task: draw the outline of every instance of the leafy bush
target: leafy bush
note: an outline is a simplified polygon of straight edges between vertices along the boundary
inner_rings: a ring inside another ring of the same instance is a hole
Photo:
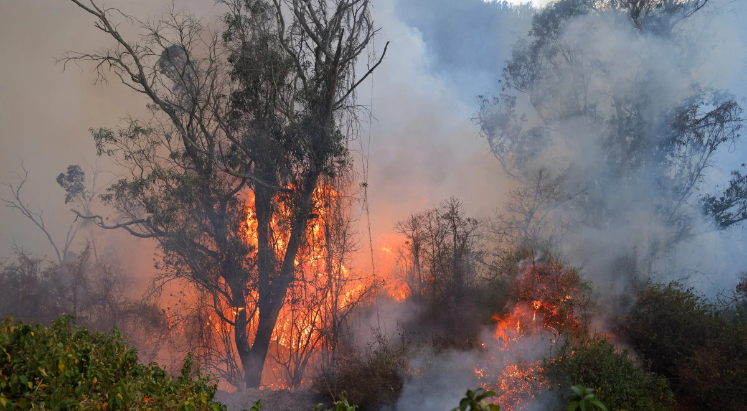
[[[139,365],[136,351],[128,348],[117,332],[110,336],[71,326],[69,317],[62,317],[49,327],[30,325],[5,317],[0,327],[0,410],[19,410],[35,408],[61,410],[101,410],[110,411],[143,409],[188,411],[204,410],[221,411],[226,407],[213,401],[216,386],[208,377],[202,378],[198,370],[193,370],[193,361],[191,355],[186,359],[180,376],[173,378],[156,364]]]
[[[492,404],[487,401],[488,398],[497,396],[496,392],[492,391],[486,391],[481,388],[474,390],[467,390],[465,397],[460,400],[459,407],[454,408],[450,411],[500,411],[501,407],[497,404]],[[596,411],[597,409],[601,411],[607,411],[607,408],[595,397],[593,389],[575,385],[571,387],[571,395],[566,410],[569,411],[574,411],[579,408],[584,411]]]
[[[338,400],[333,402],[332,407],[325,411],[355,411],[359,407],[356,405],[351,405],[348,401],[345,393],[343,392]],[[319,411],[324,404],[319,403],[314,407],[314,411]],[[250,410],[253,411],[259,411],[257,410]]]
[[[627,351],[618,353],[610,343],[601,338],[593,338],[563,345],[554,359],[546,361],[545,368],[552,383],[559,391],[564,392],[573,384],[596,388],[596,398],[613,410],[646,411],[664,411],[673,409],[673,395],[666,378],[645,371],[632,361]]]
[[[601,411],[607,411],[607,409],[596,397],[593,389],[580,387],[581,386],[572,386],[570,391],[572,391],[566,411],[574,411],[577,409],[595,411],[598,409]]]
[[[496,404],[492,404],[487,401],[487,398],[493,397],[497,395],[494,391],[486,391],[481,388],[474,390],[467,390],[464,398],[460,402],[459,406],[450,411],[499,411],[501,410],[500,406]]]
[[[376,341],[368,346],[363,352],[349,349],[347,353],[339,356],[333,368],[322,372],[314,380],[314,388],[318,391],[326,394],[335,399],[347,398],[353,404],[357,404],[363,410],[377,410],[386,405],[393,405],[399,397],[403,386],[403,376],[407,369],[408,343],[403,339],[398,342],[390,342],[383,335],[378,335]]]
[[[643,355],[652,370],[668,377],[671,381],[681,409],[712,409],[747,410],[747,325],[739,319],[739,307],[717,307],[691,289],[684,288],[681,284],[675,282],[666,285],[649,283],[640,288],[637,300],[628,317],[624,320],[622,329],[635,349]]]

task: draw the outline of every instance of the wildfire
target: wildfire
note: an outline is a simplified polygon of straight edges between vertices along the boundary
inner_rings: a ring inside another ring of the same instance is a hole
[[[410,294],[410,289],[408,285],[404,283],[396,284],[392,287],[389,287],[388,293],[391,298],[398,302],[404,301]]]
[[[542,387],[546,387],[548,383],[543,376],[542,360],[532,350],[533,342],[545,339],[552,344],[558,336],[566,332],[575,333],[581,329],[581,322],[576,316],[579,307],[585,300],[580,279],[574,271],[565,269],[557,262],[551,261],[547,263],[534,263],[519,267],[515,290],[515,298],[516,302],[508,314],[493,316],[496,326],[494,337],[499,344],[495,355],[487,360],[487,364],[483,367],[475,368],[475,376],[487,387],[500,394],[495,400],[504,410],[513,411],[526,409],[529,404],[528,400],[535,397]],[[492,369],[502,370],[496,374],[486,371]],[[528,337],[536,337],[532,340],[527,340]]]
[[[172,329],[174,327],[174,323],[175,323],[174,319],[170,312],[167,309],[165,312],[167,318],[168,324],[168,329]]]
[[[332,186],[322,184],[315,190],[313,200],[314,207],[310,215],[303,240],[295,259],[296,279],[289,288],[272,335],[271,357],[279,363],[268,360],[263,376],[263,385],[272,388],[287,388],[288,383],[283,374],[283,368],[288,366],[280,361],[292,361],[293,355],[317,352],[324,342],[325,330],[334,321],[330,313],[346,309],[364,296],[368,286],[366,282],[352,277],[349,268],[343,264],[345,256],[339,245],[333,242],[340,223],[335,207],[340,196]],[[207,315],[207,328],[217,341],[232,341],[233,333],[230,323],[245,311],[249,321],[249,335],[253,335],[256,330],[258,315],[255,305],[259,298],[257,290],[247,290],[246,299],[249,305],[242,307],[234,307],[224,301],[211,302],[220,312]],[[290,206],[278,200],[273,206],[277,207],[269,224],[269,246],[274,252],[276,265],[282,262],[291,233],[289,221],[292,214]],[[254,194],[248,191],[246,199],[245,217],[242,227],[245,243],[256,250],[259,244],[258,224]]]
[[[485,369],[475,367],[474,370],[475,376],[479,379],[483,379],[485,375]]]
[[[485,387],[496,391],[499,395],[496,400],[506,411],[522,410],[543,385],[547,384],[542,375],[542,360],[528,343],[527,337],[554,338],[566,332],[574,333],[581,328],[582,321],[576,317],[577,308],[584,300],[579,278],[574,271],[565,269],[558,263],[552,261],[519,265],[512,286],[514,303],[509,312],[492,317],[496,324],[493,344],[484,351],[494,354],[486,356],[485,362],[474,367],[474,374]],[[347,308],[361,300],[369,286],[366,282],[355,280],[329,243],[333,215],[327,205],[338,196],[332,187],[321,185],[315,193],[314,201],[317,205],[312,212],[304,239],[295,261],[297,280],[291,285],[272,336],[273,358],[290,359],[294,352],[321,348],[324,329],[330,319],[326,313]],[[292,210],[283,210],[279,201],[280,209],[270,222],[270,242],[277,261],[282,261],[290,234],[287,220]],[[216,335],[229,335],[229,327],[222,317],[235,318],[245,310],[252,327],[256,327],[256,311],[250,303],[247,307],[220,306],[223,315],[210,316]],[[246,244],[254,247],[258,245],[258,226],[253,195],[249,195],[246,202],[245,237]],[[413,293],[405,278],[389,278],[384,284],[384,290],[394,301],[403,302]],[[380,251],[384,262],[390,261],[391,268],[395,266],[395,250],[402,239],[388,235],[377,239],[374,249]],[[287,387],[281,378],[274,381],[262,381],[266,387]],[[246,296],[249,302],[258,302],[258,295],[254,291]],[[410,373],[416,376],[421,371],[413,368]]]

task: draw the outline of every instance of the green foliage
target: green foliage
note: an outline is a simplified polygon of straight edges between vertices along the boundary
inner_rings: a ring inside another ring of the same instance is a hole
[[[348,402],[346,393],[342,392],[338,400],[334,401],[332,407],[325,411],[354,411],[359,407],[356,405],[352,405]],[[321,402],[314,407],[314,411],[319,411],[323,405]]]
[[[362,352],[350,347],[343,347],[339,354],[334,368],[324,371],[314,379],[314,388],[320,392],[327,393],[333,398],[339,399],[344,397],[365,410],[379,410],[385,405],[393,405],[399,397],[404,383],[403,378],[407,370],[409,349],[409,343],[403,339],[398,342],[389,342],[383,335],[377,335],[377,340],[371,344]]]
[[[742,175],[740,171],[734,169],[729,185],[723,191],[716,195],[707,195],[702,198],[703,208],[705,214],[713,217],[718,226],[722,228],[726,228],[742,221],[747,220],[747,175]]]
[[[500,405],[488,403],[486,399],[498,395],[492,391],[486,391],[481,388],[474,390],[467,390],[464,398],[460,402],[459,407],[452,409],[452,411],[500,411]]]
[[[739,310],[743,307],[718,308],[703,297],[677,283],[665,284],[646,283],[639,291],[637,300],[629,315],[625,320],[622,329],[635,349],[643,355],[652,370],[669,378],[677,395],[678,401],[685,409],[712,409],[747,410],[747,358],[747,324],[740,320]]]
[[[199,370],[193,369],[194,364],[191,354],[187,357],[179,377],[172,377],[156,364],[139,365],[136,351],[128,348],[117,332],[110,336],[70,326],[70,317],[62,317],[49,327],[30,325],[5,317],[0,327],[0,411],[22,410],[35,408],[61,410],[100,410],[111,411],[143,409],[185,411],[224,411],[226,407],[213,401],[217,385],[208,377],[201,377]]]
[[[601,338],[594,338],[573,343],[568,343],[560,349],[555,359],[546,361],[545,368],[555,388],[562,392],[574,384],[586,387],[594,387],[596,391],[595,398],[609,406],[611,410],[648,411],[664,411],[673,409],[673,395],[666,378],[647,372],[634,363],[627,351],[616,352],[612,344]],[[574,396],[577,390],[573,390]]]
[[[602,411],[607,411],[607,408],[595,397],[593,388],[585,388],[578,386],[572,386],[571,389],[572,393],[569,402],[565,411],[574,411],[579,408],[583,411],[588,411],[586,410],[594,411],[598,409]]]
[[[690,289],[686,289],[679,283],[662,284],[649,283],[643,285],[639,291],[637,300],[624,324],[624,330],[636,349],[649,359],[649,364],[652,370],[672,378],[677,376],[677,361],[684,356],[690,356],[695,346],[703,346],[712,335],[711,332],[719,328],[719,321],[711,313],[711,308],[707,301]],[[686,339],[680,338],[687,335]]]
[[[56,181],[66,191],[65,204],[69,203],[74,200],[74,199],[83,195],[85,191],[85,174],[79,165],[68,165],[66,173],[62,173],[57,176]]]
[[[607,411],[607,409],[601,401],[596,398],[593,389],[575,385],[571,387],[571,395],[567,406],[566,411],[574,411],[578,409],[582,411],[597,411],[595,410]],[[467,390],[465,396],[460,402],[459,407],[454,408],[450,411],[501,411],[500,405],[488,403],[486,399],[498,395],[492,391],[486,391],[481,388],[474,390]]]

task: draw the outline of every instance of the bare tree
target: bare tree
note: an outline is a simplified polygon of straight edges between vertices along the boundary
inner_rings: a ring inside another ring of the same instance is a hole
[[[23,201],[21,192],[28,179],[29,171],[21,164],[22,174],[17,175],[18,183],[3,183],[11,193],[11,198],[0,198],[6,207],[19,211],[22,215],[34,224],[37,228],[43,232],[54,251],[59,265],[68,260],[71,255],[71,248],[79,231],[86,223],[76,218],[69,226],[63,243],[56,242],[46,225],[42,208],[36,211],[27,203]],[[90,214],[102,187],[97,185],[97,180],[103,172],[97,167],[91,167],[92,179],[89,187],[86,186],[85,174],[79,165],[70,165],[66,172],[59,175],[56,180],[59,185],[66,190],[65,204],[71,203],[76,207]],[[95,235],[91,231],[89,235]]]
[[[6,207],[17,210],[26,218],[32,222],[37,228],[43,232],[54,251],[57,258],[58,264],[62,264],[66,259],[69,254],[69,250],[76,236],[79,226],[77,221],[73,222],[69,227],[63,243],[59,246],[54,240],[46,225],[43,214],[43,210],[34,211],[29,204],[24,203],[21,192],[28,178],[28,172],[22,164],[22,175],[18,175],[19,182],[15,184],[11,183],[3,183],[11,193],[11,199],[4,198],[0,199],[4,203]]]
[[[537,250],[548,250],[562,238],[564,232],[574,223],[573,219],[559,211],[565,205],[584,193],[584,188],[574,192],[572,188],[567,186],[567,181],[564,175],[552,177],[546,169],[540,169],[533,175],[528,177],[527,183],[509,191],[508,198],[500,212],[489,222],[489,229],[491,240],[504,250],[513,250],[519,247],[524,247]]]
[[[477,219],[466,216],[463,204],[458,199],[452,197],[431,210],[416,214],[396,225],[396,230],[406,238],[399,262],[403,267],[407,284],[413,297],[448,303],[459,303],[464,297],[466,292],[478,276],[482,250],[478,243],[480,225]]]

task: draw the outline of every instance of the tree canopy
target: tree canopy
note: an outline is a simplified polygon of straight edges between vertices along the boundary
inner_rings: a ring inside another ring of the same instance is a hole
[[[100,79],[112,75],[133,91],[148,97],[152,119],[129,118],[120,129],[91,129],[99,154],[110,156],[127,170],[125,175],[113,184],[103,199],[118,212],[113,222],[102,216],[79,213],[106,229],[122,229],[137,237],[156,239],[162,252],[160,280],[184,279],[206,293],[221,321],[234,330],[235,347],[247,386],[258,387],[271,336],[290,284],[295,280],[297,256],[304,251],[307,229],[321,203],[314,194],[322,181],[334,181],[350,167],[347,127],[355,122],[355,90],[382,61],[386,49],[364,74],[356,76],[355,64],[376,33],[368,0],[320,1],[282,0],[226,0],[223,33],[207,31],[196,17],[175,10],[157,19],[144,22],[93,2],[70,0],[95,18],[95,25],[115,42],[112,47],[95,52],[71,52],[64,55],[63,62],[92,62]],[[135,23],[142,31],[141,41],[127,41],[118,29],[117,16]],[[256,219],[256,244],[247,241],[248,219]]]
[[[524,192],[511,206],[520,216],[501,219],[532,235],[552,220],[557,227],[600,231],[618,228],[642,232],[647,244],[636,243],[639,263],[648,262],[677,243],[714,228],[727,228],[746,219],[744,180],[738,172],[723,195],[703,196],[705,177],[717,154],[739,141],[743,118],[741,106],[729,92],[711,87],[697,64],[705,50],[686,33],[695,26],[685,24],[707,3],[701,0],[625,1],[561,0],[543,9],[534,18],[528,40],[518,43],[505,67],[500,95],[484,98],[476,119],[492,150],[507,173],[522,182]],[[705,226],[698,223],[704,211],[713,221]],[[556,235],[556,230],[542,229]]]

